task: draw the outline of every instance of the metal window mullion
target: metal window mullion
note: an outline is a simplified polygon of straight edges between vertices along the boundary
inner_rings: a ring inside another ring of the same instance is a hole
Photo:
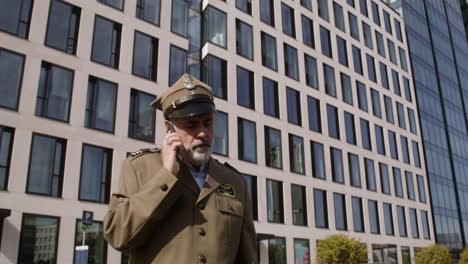
[[[99,80],[97,78],[93,84],[92,99],[90,112],[91,116],[91,126],[92,128],[96,128],[96,111],[98,100],[97,96],[98,94],[99,85],[98,84]]]
[[[71,36],[71,26],[73,22],[73,18],[75,15],[75,30],[76,28],[76,23],[78,19],[78,17],[73,7],[71,13],[68,23],[67,37],[66,50],[71,49],[73,52],[74,48],[74,44],[75,36]]]
[[[47,67],[47,72],[46,76],[47,80],[46,81],[46,85],[43,97],[44,102],[42,108],[42,115],[48,117],[48,110],[49,96],[52,84],[51,78],[52,72],[52,65],[48,64]]]
[[[20,8],[18,20],[16,31],[16,33],[18,33],[20,28],[20,24],[25,23],[21,20],[24,3],[24,0],[19,0],[17,1],[21,1],[20,6]]]
[[[55,165],[56,148],[57,144],[58,143],[56,139],[55,138],[53,154],[52,170],[51,174],[50,171],[48,176],[52,177],[51,178],[51,183],[49,187],[49,193],[47,194],[52,195],[53,189],[52,191],[54,173]]]

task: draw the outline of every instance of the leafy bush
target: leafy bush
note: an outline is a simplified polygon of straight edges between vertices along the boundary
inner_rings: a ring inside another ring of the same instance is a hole
[[[451,264],[453,263],[452,256],[448,249],[446,247],[439,245],[435,244],[435,245],[425,248],[415,254],[415,260],[416,264]]]
[[[468,264],[468,248],[465,248],[460,257],[460,259],[459,264]]]
[[[348,264],[365,263],[368,261],[367,256],[367,250],[365,244],[363,244],[358,240],[345,235],[339,234],[330,236],[323,240],[318,242],[317,249],[317,254],[316,259],[318,264]]]

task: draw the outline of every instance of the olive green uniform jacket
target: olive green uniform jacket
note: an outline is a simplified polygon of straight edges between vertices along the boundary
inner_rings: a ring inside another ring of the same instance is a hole
[[[208,165],[208,172],[204,186],[200,191],[188,169],[182,164],[176,177],[163,167],[159,150],[151,153],[143,153],[123,161],[118,192],[112,195],[108,211],[104,218],[104,237],[115,249],[130,252],[130,264],[178,264],[201,263],[229,264],[233,263],[246,264],[257,263],[256,240],[247,185],[239,173],[211,158]]]

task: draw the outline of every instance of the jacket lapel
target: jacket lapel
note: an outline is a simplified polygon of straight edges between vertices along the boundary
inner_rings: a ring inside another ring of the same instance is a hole
[[[197,201],[197,204],[205,198],[215,190],[220,184],[220,179],[218,175],[220,174],[220,169],[218,163],[216,162],[211,158],[210,158],[208,166],[208,171],[206,179]]]

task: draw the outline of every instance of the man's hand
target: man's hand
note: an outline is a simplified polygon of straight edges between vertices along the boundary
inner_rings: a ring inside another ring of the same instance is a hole
[[[163,166],[170,172],[174,175],[178,175],[177,174],[179,170],[179,165],[177,161],[177,159],[178,151],[183,149],[183,145],[181,140],[177,135],[175,132],[169,132],[164,139],[162,145],[162,158]]]

